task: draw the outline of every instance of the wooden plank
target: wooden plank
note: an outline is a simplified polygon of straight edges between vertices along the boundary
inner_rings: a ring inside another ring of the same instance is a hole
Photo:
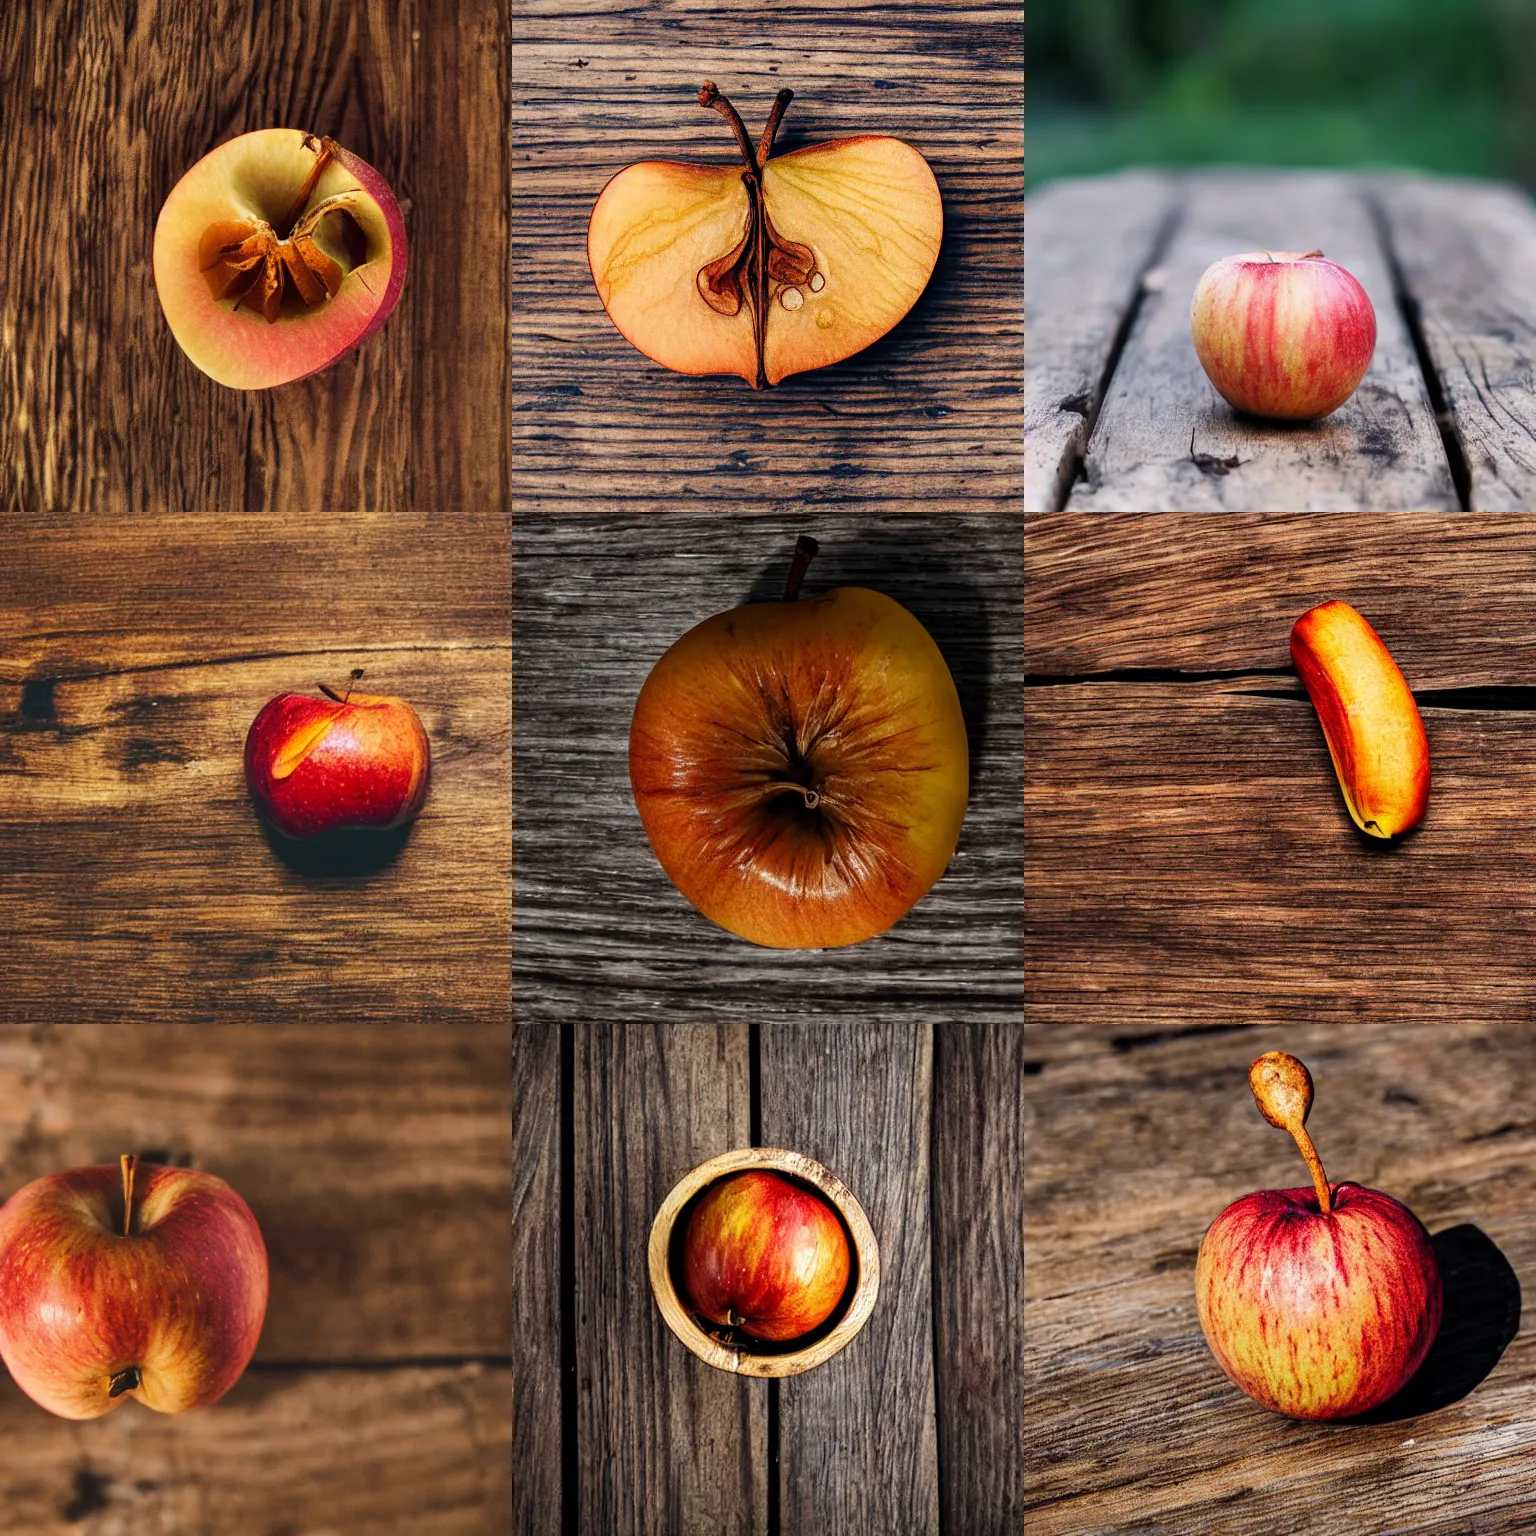
[[[1487,511],[1523,511],[1536,505],[1536,340],[1530,317],[1536,313],[1536,210],[1528,194],[1517,187],[1394,175],[1375,184],[1391,247],[1409,295],[1468,469],[1471,507]]]
[[[1018,1019],[987,1025],[952,1020],[935,1026],[933,1101],[934,1338],[942,1530],[974,1536],[1012,1536],[1024,1527],[1025,1459],[1022,1447],[1025,1315],[1024,1280],[1024,1032]]]
[[[505,1368],[464,1365],[371,1371],[250,1371],[215,1408],[167,1418],[130,1404],[100,1422],[68,1426],[30,1403],[7,1379],[0,1379],[0,1434],[8,1450],[0,1479],[0,1531],[36,1536],[77,1536],[81,1532],[176,1532],[178,1536],[227,1536],[231,1533],[369,1532],[371,1536],[480,1536],[507,1529],[510,1513],[508,1479],[509,1375]]]
[[[0,372],[0,506],[99,513],[197,509],[498,505],[506,495],[506,315],[509,285],[506,141],[509,28],[506,8],[479,0],[427,25],[382,0],[356,7],[236,5],[211,28],[202,15],[130,7],[124,16],[80,0],[52,0],[45,5],[7,7],[0,19],[0,64],[16,109],[0,139],[0,184],[22,191],[0,207],[0,236],[11,256],[0,279],[0,308],[10,365]],[[331,134],[377,168],[402,200],[410,246],[408,281],[395,314],[365,345],[319,375],[273,391],[240,394],[213,384],[182,355],[161,315],[148,264],[159,207],[180,176],[214,145],[245,131],[286,124]]]
[[[1330,174],[1195,173],[1184,180],[1180,220],[1157,272],[1144,279],[1148,290],[1111,382],[1084,461],[1086,479],[1070,495],[1070,510],[1436,510],[1459,505],[1412,341],[1395,302],[1390,272],[1361,183]],[[1189,337],[1189,300],[1204,269],[1220,255],[1262,248],[1324,250],[1358,277],[1376,308],[1378,337],[1374,360],[1356,396],[1320,424],[1279,424],[1240,417],[1218,396],[1203,373]],[[1241,461],[1224,474],[1197,458]]]
[[[874,1312],[860,1335],[833,1361],[779,1384],[781,1528],[803,1533],[888,1532],[892,1536],[936,1535],[940,1528],[934,1380],[929,1128],[932,1115],[933,1032],[928,1024],[868,1022],[853,1027],[774,1024],[761,1031],[763,1143],[801,1151],[825,1165],[851,1189],[870,1219],[880,1248],[881,1288]]]
[[[707,1157],[750,1142],[747,1028],[607,1022],[576,1026],[573,1106],[577,1365],[577,1530],[603,1536],[662,1531],[688,1536],[767,1536],[766,1385],[713,1369],[690,1354],[668,1329],[651,1295],[646,1257],[651,1219],[676,1180]]]
[[[1038,680],[1149,669],[1185,671],[1195,677],[1289,669],[1289,627],[1307,608],[1336,596],[1355,603],[1383,635],[1416,690],[1524,685],[1536,671],[1536,638],[1529,623],[1532,590],[1536,587],[1536,523],[1496,516],[1404,514],[1342,519],[1329,516],[1204,515],[1123,517],[1089,521],[1069,513],[1030,521],[1026,546],[1028,671]]]
[[[1536,1263],[1532,1176],[1534,1079],[1529,1020],[1492,1027],[1459,1000],[1409,1024],[1384,999],[1344,1033],[1328,1021],[1167,1040],[1127,1054],[1107,1043],[1119,1015],[1113,1002],[1096,1009],[1095,1052],[1046,1065],[1027,1092],[1029,1254],[1026,1346],[1030,1493],[1027,1527],[1032,1533],[1221,1531],[1229,1536],[1265,1536],[1279,1528],[1336,1536],[1367,1530],[1514,1533],[1528,1528],[1536,1481],[1529,1455],[1536,1350],[1517,1336],[1519,1276]],[[1385,1189],[1412,1207],[1433,1233],[1448,1287],[1442,1341],[1398,1416],[1342,1428],[1294,1423],[1258,1407],[1225,1380],[1206,1348],[1196,1316],[1192,1270],[1202,1232],[1226,1204],[1257,1188],[1294,1186],[1303,1170],[1287,1138],[1261,1121],[1244,1081],[1249,1060],[1273,1047],[1297,1052],[1311,1066],[1318,1091],[1309,1125],[1330,1174]],[[1043,1031],[1030,1015],[1031,1050]]]
[[[1029,198],[1026,219],[1025,300],[1028,343],[1025,372],[1025,512],[1052,511],[1063,505],[1085,449],[1091,420],[1101,405],[1101,387],[1112,362],[1115,340],[1138,299],[1143,275],[1154,265],[1176,205],[1174,180],[1162,173],[1134,170],[1108,176],[1056,182]]]
[[[872,12],[847,0],[797,0],[768,12],[739,0],[703,7],[680,0],[624,11],[549,0],[519,7],[513,65],[513,443],[519,511],[708,508],[781,512],[809,504],[859,507],[876,497],[890,511],[952,507],[1014,512],[1021,488],[1022,42],[1021,9],[1010,0],[925,3]],[[723,124],[696,104],[702,80],[713,79],[757,128],[781,85],[797,92],[780,139],[787,148],[864,133],[903,137],[930,161],[944,197],[946,228],[937,270],[916,309],[882,341],[837,367],[795,377],[761,395],[734,379],[686,377],[666,371],[639,353],[610,325],[580,256],[592,206],[605,183],[627,164],[655,157],[728,164],[733,148]]]
[[[70,1020],[66,1025],[0,1029],[0,1199],[47,1172],[114,1161],[129,1150],[224,1177],[251,1206],[267,1243],[271,1278],[269,1309],[256,1359],[267,1362],[386,1362],[457,1357],[506,1359],[511,1329],[507,1176],[510,1158],[507,1038],[503,1030],[476,1025],[384,1023],[339,1029],[304,1023],[185,1028],[173,1025],[102,1026]]]
[[[511,1282],[519,1301],[512,1318],[513,1397],[512,1436],[514,1459],[512,1529],[520,1536],[540,1536],[543,1531],[564,1529],[562,1343],[561,1197],[560,1137],[563,1118],[571,1108],[561,1100],[561,1034],[550,1024],[519,1020],[512,1032],[512,1133]]]
[[[597,995],[608,1014],[718,1021],[804,1018],[806,1009],[924,1017],[956,1000],[1015,1019],[1018,1004],[1022,755],[1020,577],[1022,555],[1017,522],[988,516],[781,518],[518,517],[518,626],[515,651],[518,858],[515,928],[519,1006],[531,1016],[585,1017]],[[796,536],[805,531],[822,540],[806,592],[848,584],[876,587],[908,606],[933,634],[955,676],[971,737],[971,804],[955,860],[937,886],[887,935],[835,953],[769,951],[747,945],[704,920],[672,886],[649,849],[632,804],[627,767],[628,729],[635,698],[652,664],[692,624],[750,598],[778,595]]]

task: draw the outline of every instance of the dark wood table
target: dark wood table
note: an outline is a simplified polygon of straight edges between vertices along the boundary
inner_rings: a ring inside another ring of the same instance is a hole
[[[1030,199],[1027,223],[1026,506],[1039,510],[1240,510],[1265,511],[1527,510],[1536,504],[1536,341],[1536,206],[1519,187],[1401,174],[1274,173],[1235,168],[1181,175],[1141,172],[1053,183]],[[1198,280],[1210,262],[1238,251],[1323,249],[1360,279],[1377,313],[1376,356],[1357,394],[1317,424],[1261,422],[1235,413],[1206,379],[1189,337],[1189,307]]]
[[[1536,1420],[1536,1358],[1520,1302],[1536,1276],[1531,943],[1536,873],[1524,850],[1526,789],[1536,772],[1531,596],[1536,587],[1536,529],[1480,515],[1084,518],[1066,513],[1032,521],[1027,543],[1027,1019],[1028,1531],[1349,1535],[1365,1531],[1527,1533],[1536,1483],[1528,1448]],[[1429,1226],[1447,1283],[1447,1317],[1431,1360],[1401,1398],[1366,1424],[1306,1426],[1266,1412],[1225,1381],[1195,1318],[1194,1261],[1203,1230],[1228,1203],[1251,1191],[1306,1182],[1290,1138],[1262,1122],[1245,1083],[1249,1061],[1269,1048],[1299,1054],[1317,1080],[1311,1128],[1331,1177],[1387,1189]],[[1288,661],[1289,626],[1307,608],[1336,596],[1356,604],[1383,635],[1417,695],[1430,739],[1434,781],[1423,827],[1391,847],[1368,843],[1349,823],[1314,712]]]

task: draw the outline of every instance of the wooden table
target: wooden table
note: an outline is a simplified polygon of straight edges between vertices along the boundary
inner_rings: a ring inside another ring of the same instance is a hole
[[[1399,174],[1359,176],[1231,170],[1174,175],[1140,172],[1051,184],[1030,199],[1027,218],[1026,506],[1031,510],[1525,510],[1536,502],[1536,207],[1518,187]],[[1208,383],[1189,338],[1189,302],[1202,271],[1223,254],[1263,248],[1324,251],[1359,277],[1377,311],[1378,337],[1373,363],[1356,395],[1322,423],[1263,423],[1234,412]]]
[[[1524,822],[1536,765],[1530,599],[1536,584],[1536,529],[1479,516],[1083,518],[1063,513],[1032,522],[1027,543],[1027,1216],[1028,1530],[1036,1533],[1434,1533],[1529,1532],[1536,1485],[1529,1447],[1536,1424],[1536,1358],[1519,1300],[1536,1279],[1536,1085],[1529,934],[1536,893]],[[1245,1083],[1249,1061],[1273,1047],[1296,1052],[1312,1067],[1318,1092],[1310,1126],[1330,1174],[1386,1189],[1411,1206],[1433,1233],[1449,1296],[1441,1341],[1406,1396],[1366,1425],[1301,1425],[1267,1413],[1226,1382],[1204,1343],[1194,1309],[1193,1267],[1202,1232],[1226,1204],[1253,1190],[1305,1182],[1290,1140],[1261,1121]],[[1288,626],[1306,608],[1335,596],[1354,602],[1379,629],[1417,693],[1431,743],[1434,783],[1424,826],[1391,848],[1357,837],[1344,810],[1314,713],[1288,662]]]

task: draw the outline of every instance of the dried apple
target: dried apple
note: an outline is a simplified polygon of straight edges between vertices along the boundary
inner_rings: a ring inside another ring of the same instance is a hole
[[[599,295],[613,323],[638,349],[671,370],[691,374],[735,373],[757,389],[845,359],[884,336],[910,311],[933,273],[943,233],[942,202],[932,171],[917,150],[890,136],[859,136],[818,144],[773,157],[774,139],[793,92],[780,90],[755,148],[736,109],[707,81],[698,102],[720,112],[735,134],[744,167],[656,161],[631,165],[608,182],[594,207],[588,230],[588,258]]]

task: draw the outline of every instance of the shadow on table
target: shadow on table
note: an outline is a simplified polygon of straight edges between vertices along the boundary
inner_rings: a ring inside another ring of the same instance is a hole
[[[261,827],[271,852],[291,871],[307,878],[366,877],[380,873],[396,861],[410,836],[415,821],[389,831],[342,831],[300,840],[290,839],[277,832],[263,821]]]
[[[1433,1235],[1432,1242],[1444,1285],[1444,1313],[1437,1338],[1419,1371],[1395,1397],[1361,1418],[1366,1423],[1390,1423],[1432,1412],[1465,1398],[1488,1376],[1518,1331],[1521,1313],[1521,1293],[1518,1279],[1498,1246],[1473,1224],[1462,1224]]]

